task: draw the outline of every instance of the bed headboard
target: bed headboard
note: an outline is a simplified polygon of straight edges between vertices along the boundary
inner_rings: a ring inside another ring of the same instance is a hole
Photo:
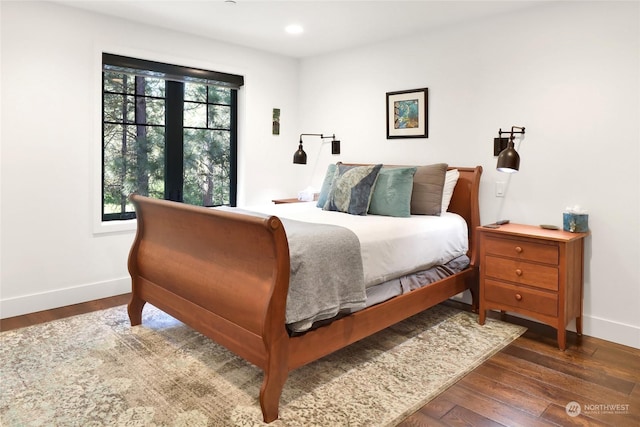
[[[482,170],[482,166],[477,166],[473,168],[455,167],[449,167],[448,170],[457,169],[460,173],[448,210],[456,213],[462,216],[467,222],[469,233],[469,255],[472,265],[477,266],[476,233],[476,227],[480,226],[479,200],[479,187]]]

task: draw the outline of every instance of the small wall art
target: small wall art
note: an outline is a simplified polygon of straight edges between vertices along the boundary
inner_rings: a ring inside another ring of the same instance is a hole
[[[280,109],[278,108],[273,108],[272,117],[272,134],[275,135],[279,135],[280,133]]]
[[[391,92],[386,93],[386,103],[387,111],[386,115],[387,125],[387,139],[402,138],[428,138],[428,88],[421,88],[419,89]]]

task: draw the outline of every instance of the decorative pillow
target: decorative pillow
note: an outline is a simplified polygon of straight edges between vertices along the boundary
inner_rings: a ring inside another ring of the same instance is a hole
[[[366,215],[370,203],[373,186],[374,186],[382,164],[366,166],[350,166],[338,164],[338,169],[326,202],[323,208],[324,210],[337,211],[343,212],[355,215]]]
[[[434,165],[419,166],[414,176],[413,188],[411,200],[411,214],[426,215],[440,215],[441,211],[443,188],[446,172],[448,165],[445,163],[432,164]]]
[[[447,171],[445,175],[445,182],[443,188],[443,194],[442,199],[441,212],[447,212],[452,196],[455,187],[459,176],[459,172],[457,169],[453,169]]]
[[[323,208],[326,202],[333,183],[335,173],[337,169],[337,164],[329,164],[322,185],[316,206],[322,208]]]
[[[413,186],[413,181],[417,168],[413,167],[410,168],[382,168],[379,173],[371,198],[369,209],[370,214],[391,216],[396,217],[409,217],[411,213],[411,197]]]

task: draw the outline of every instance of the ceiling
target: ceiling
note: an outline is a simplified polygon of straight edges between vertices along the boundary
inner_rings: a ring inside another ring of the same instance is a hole
[[[309,57],[429,31],[437,27],[468,22],[485,17],[518,10],[540,4],[541,0],[506,0],[492,1],[474,0],[460,1],[456,0],[370,1],[355,0],[339,1],[312,1],[228,0],[110,0],[61,0],[57,3],[138,22],[297,58]],[[285,26],[297,23],[305,28],[302,34],[292,35],[285,32]]]

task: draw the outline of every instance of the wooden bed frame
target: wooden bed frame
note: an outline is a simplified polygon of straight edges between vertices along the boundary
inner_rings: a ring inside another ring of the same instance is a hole
[[[289,336],[285,326],[285,310],[290,270],[287,238],[281,220],[274,216],[262,218],[133,195],[131,199],[137,211],[137,233],[130,252],[128,266],[132,281],[132,297],[127,309],[132,326],[141,324],[143,306],[148,302],[217,342],[264,371],[264,377],[259,396],[264,422],[277,420],[280,396],[289,372],[392,325],[439,303],[467,289],[472,292],[474,309],[477,307],[477,252],[475,248],[475,229],[479,224],[478,192],[482,167],[458,168],[460,175],[449,208],[464,217],[468,225],[470,268],[427,286],[347,316],[299,336]]]

